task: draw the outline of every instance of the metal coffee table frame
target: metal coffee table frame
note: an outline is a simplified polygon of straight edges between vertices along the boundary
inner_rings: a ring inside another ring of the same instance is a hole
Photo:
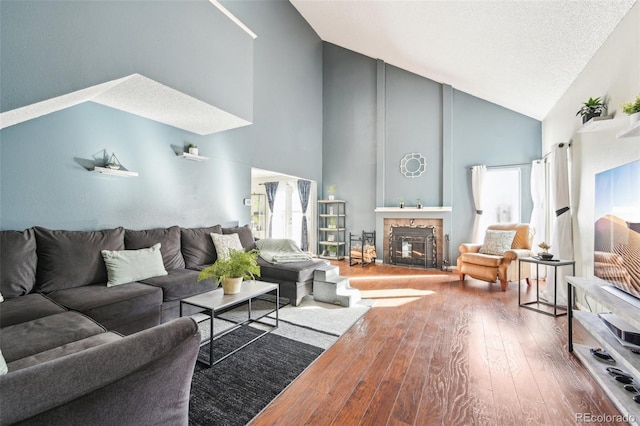
[[[201,347],[209,343],[209,359],[205,360],[198,357],[198,361],[209,367],[215,365],[269,333],[278,328],[279,324],[279,284],[256,281],[244,281],[241,290],[238,294],[226,295],[219,291],[212,291],[187,298],[180,301],[180,316],[183,317],[183,305],[190,305],[201,309],[209,316],[210,330],[210,337],[201,342]],[[213,344],[215,340],[241,327],[253,323],[259,323],[270,327],[249,341],[214,361],[213,360]],[[218,333],[214,332],[214,320],[217,314],[222,313],[248,302],[248,318],[240,323],[225,319],[225,321],[234,322],[233,326]],[[252,317],[252,299],[269,293],[275,293],[275,309],[255,318]],[[259,320],[275,311],[275,326]]]

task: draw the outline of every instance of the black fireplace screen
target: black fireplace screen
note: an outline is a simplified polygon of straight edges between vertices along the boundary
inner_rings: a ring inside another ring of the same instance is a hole
[[[437,268],[437,260],[436,253],[437,249],[436,230],[434,226],[415,227],[411,226],[392,226],[389,239],[390,255],[390,263],[423,267],[424,268]]]

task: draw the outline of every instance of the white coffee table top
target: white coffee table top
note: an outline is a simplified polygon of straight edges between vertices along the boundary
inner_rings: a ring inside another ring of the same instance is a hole
[[[236,294],[226,295],[219,291],[212,291],[193,296],[188,298],[182,299],[183,303],[216,311],[222,309],[235,306],[243,302],[265,293],[278,289],[278,284],[252,280],[253,281],[243,281],[240,292]]]

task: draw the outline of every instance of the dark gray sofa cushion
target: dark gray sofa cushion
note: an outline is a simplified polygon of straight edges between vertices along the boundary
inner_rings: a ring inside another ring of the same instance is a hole
[[[78,312],[64,312],[31,321],[18,324],[0,329],[0,348],[7,363],[39,353],[65,344],[98,334],[106,332],[105,328]]]
[[[8,370],[11,372],[39,364],[93,347],[106,343],[121,339],[122,335],[112,332],[106,332],[95,335],[50,349],[24,358],[19,359],[8,364]]]
[[[73,354],[0,376],[0,386],[3,396],[0,400],[0,411],[3,423],[11,424],[25,420],[28,424],[60,425],[187,425],[191,381],[200,343],[200,334],[194,321],[188,318],[182,318],[172,322]]]
[[[46,293],[57,290],[107,282],[107,271],[100,250],[124,250],[124,227],[97,231],[77,231],[51,230],[39,227],[35,227],[38,261],[37,269],[36,290]]]
[[[181,269],[185,268],[185,262],[181,252],[181,242],[180,229],[177,225],[167,228],[162,228],[146,230],[133,230],[127,229],[125,232],[125,247],[127,250],[132,249],[140,249],[150,247],[157,243],[161,243],[161,251],[165,268],[167,271],[175,269]]]
[[[216,251],[210,233],[222,234],[222,228],[219,224],[211,227],[197,228],[181,228],[181,248],[186,268],[199,268],[203,265],[207,265],[212,264],[216,261],[217,257]]]
[[[102,324],[109,329],[115,329],[114,324],[122,324],[135,319],[146,312],[154,310],[158,312],[158,322],[160,309],[162,302],[162,289],[139,283],[131,283],[110,287],[103,285],[94,285],[56,291],[48,295],[51,299],[72,310],[81,312]]]
[[[251,250],[256,248],[255,241],[253,234],[249,225],[244,225],[246,226],[238,227],[222,228],[222,234],[228,234],[237,233],[239,237],[241,244],[246,251]]]
[[[37,264],[36,243],[35,234],[33,229],[28,229],[22,232],[18,231],[0,231],[0,292],[5,299],[13,298],[27,294],[34,288],[36,281],[36,270]]]
[[[163,302],[178,300],[201,293],[213,290],[219,284],[214,284],[212,279],[208,279],[197,283],[198,271],[187,269],[173,270],[168,272],[168,275],[144,279],[139,282],[161,288],[163,293]]]
[[[5,300],[0,306],[0,328],[2,328],[26,322],[67,311],[66,309],[45,297],[41,294],[36,293],[32,293],[19,297]]]
[[[303,282],[313,279],[313,275],[316,268],[319,264],[325,264],[326,262],[322,260],[315,260],[299,262],[281,263],[275,265],[270,263],[258,256],[258,263],[261,269],[261,279],[265,281],[274,280],[278,281]]]

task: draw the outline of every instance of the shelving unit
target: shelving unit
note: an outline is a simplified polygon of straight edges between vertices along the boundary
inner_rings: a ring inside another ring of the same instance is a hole
[[[593,132],[606,130],[611,128],[615,125],[613,119],[612,121],[613,116],[601,116],[592,118],[585,123],[583,125],[578,131],[578,133]]]
[[[629,420],[629,424],[638,426],[640,419],[640,405],[632,400],[633,394],[623,389],[623,384],[614,379],[605,369],[610,366],[615,366],[632,375],[636,381],[640,380],[640,355],[632,352],[627,348],[621,345],[611,332],[599,318],[597,313],[575,310],[568,310],[568,350],[574,354],[583,364],[625,418]],[[595,278],[567,277],[568,283],[568,300],[572,300],[572,287],[581,290],[590,297],[634,327],[640,330],[640,313],[638,309],[624,300],[602,289],[603,280]],[[589,346],[573,342],[573,330],[572,323],[573,319],[579,322],[591,335],[598,342],[599,346],[607,351],[615,360],[615,364],[603,362],[591,355]]]
[[[320,258],[337,260],[341,260],[345,258],[346,238],[346,201],[342,200],[318,200],[318,254]]]
[[[266,229],[266,194],[253,193],[251,196],[251,227],[254,238],[267,238]]]
[[[622,138],[639,137],[640,135],[640,121],[636,121],[635,123],[628,128],[616,134],[616,138]]]

